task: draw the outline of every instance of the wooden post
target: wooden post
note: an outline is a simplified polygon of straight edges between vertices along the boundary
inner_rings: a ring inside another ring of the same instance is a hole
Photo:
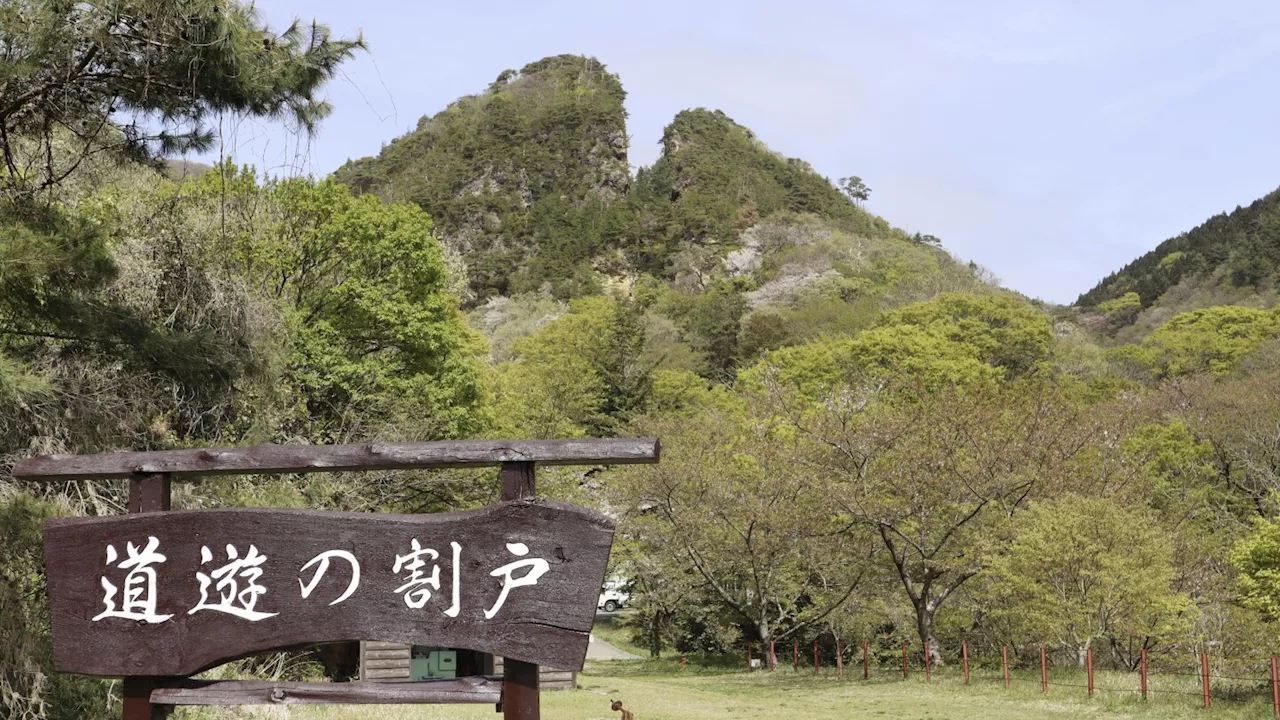
[[[1008,661],[1008,650],[1007,646],[1002,646],[1002,653],[1003,673],[1004,683],[1007,689],[1010,685],[1010,677]]]
[[[798,640],[793,642],[793,670],[798,672]]]
[[[926,673],[926,681],[931,681],[931,655],[929,651],[929,645],[926,641],[923,646],[924,654],[924,662]]]
[[[1271,672],[1271,679],[1273,699],[1273,711],[1276,716],[1280,716],[1280,668],[1278,664],[1277,656],[1273,655],[1270,660]]]
[[[1140,667],[1140,682],[1141,696],[1143,700],[1147,699],[1148,687],[1148,676],[1147,653],[1147,649],[1143,648],[1141,652]]]
[[[1090,646],[1087,650],[1087,683],[1088,695],[1091,699],[1094,694],[1094,677],[1093,654],[1093,650]]]
[[[1203,705],[1206,709],[1211,707],[1211,696],[1209,668],[1209,660],[1207,652],[1201,652],[1201,659],[1202,678],[1203,698]]]
[[[908,663],[907,644],[904,640],[901,647],[902,655],[902,672],[904,680],[908,678]]]
[[[505,657],[504,666],[502,700],[501,704],[504,720],[540,720],[539,667],[535,664]],[[505,462],[500,466],[501,500],[533,499],[536,491],[534,462]]]
[[[818,639],[815,638],[813,647],[814,665],[814,671],[815,675],[819,675],[819,664],[818,643]]]
[[[869,651],[868,642],[864,639],[863,646],[863,653],[864,679],[869,679]]]
[[[776,669],[776,654],[775,641],[771,639],[770,643],[769,656],[769,669],[772,671]]]
[[[166,474],[138,475],[129,479],[128,496],[128,513],[164,512],[171,509],[171,477]],[[123,705],[122,720],[160,720],[168,715],[171,706],[152,705],[150,697],[158,679],[151,677],[124,677],[122,685]]]
[[[967,641],[962,642],[962,656],[963,672],[965,683],[969,682],[970,675],[969,668],[969,661],[967,649]]]
[[[1042,646],[1040,653],[1041,666],[1042,684],[1042,693],[1047,694],[1047,689],[1048,685],[1047,680],[1047,662],[1046,649]]]
[[[836,638],[836,654],[838,673],[838,678],[843,680],[844,674],[844,670],[841,644],[839,638]]]
[[[749,672],[753,670],[752,655],[752,643],[748,641],[747,646],[747,668]]]

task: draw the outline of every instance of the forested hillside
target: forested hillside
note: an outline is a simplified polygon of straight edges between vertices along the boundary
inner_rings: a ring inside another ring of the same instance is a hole
[[[594,59],[565,55],[544,59],[500,74],[486,91],[460,99],[435,116],[422,118],[415,131],[394,140],[379,156],[350,162],[336,172],[338,179],[363,192],[375,192],[388,201],[417,203],[435,219],[448,246],[459,252],[468,264],[471,287],[477,298],[534,289],[549,281],[560,295],[580,294],[590,288],[590,261],[606,249],[617,246],[625,229],[612,206],[628,192],[631,180],[627,162],[624,93],[618,79]]]
[[[1157,664],[1210,648],[1222,673],[1280,647],[1280,506],[1280,315],[1266,298],[1274,296],[1274,195],[1172,241],[1081,298],[1087,313],[1033,303],[948,253],[936,237],[906,234],[862,207],[871,191],[859,178],[825,179],[804,161],[783,157],[720,110],[685,109],[666,128],[655,165],[629,171],[622,81],[596,59],[562,55],[533,62],[437,113],[373,157],[349,162],[328,178],[273,178],[231,160],[201,169],[178,156],[211,143],[211,122],[222,113],[287,118],[307,129],[325,119],[319,91],[363,42],[332,37],[322,24],[273,30],[242,2],[133,0],[107,5],[26,0],[0,15],[0,45],[19,58],[0,79],[0,130],[7,139],[0,189],[0,713],[16,718],[108,718],[119,685],[52,672],[40,526],[47,516],[117,514],[126,500],[121,483],[35,484],[8,475],[13,462],[36,453],[476,437],[661,436],[660,465],[540,470],[539,493],[597,508],[618,518],[613,571],[630,582],[636,608],[628,627],[648,651],[702,659],[759,642],[832,638],[890,648],[922,642],[937,663],[962,641],[989,658],[1007,645],[1016,664],[1041,645],[1072,664],[1095,648],[1098,663],[1132,670],[1145,649]],[[495,497],[493,478],[444,472],[231,477],[177,487],[174,507],[272,506],[423,513],[475,506]],[[214,677],[316,678],[328,672],[314,652],[295,649],[210,670]]]
[[[1268,308],[1276,303],[1280,264],[1280,194],[1278,190],[1230,213],[1218,214],[1194,229],[1163,242],[1153,250],[1111,274],[1077,300],[1077,305],[1109,316],[1111,333],[1131,324],[1135,326],[1123,336],[1135,340],[1179,312],[1218,305],[1239,304]]]

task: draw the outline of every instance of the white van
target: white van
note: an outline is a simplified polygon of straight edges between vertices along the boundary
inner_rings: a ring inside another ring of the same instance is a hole
[[[597,609],[612,613],[628,605],[630,595],[624,590],[629,582],[625,579],[615,578],[607,581],[603,587],[598,600]]]

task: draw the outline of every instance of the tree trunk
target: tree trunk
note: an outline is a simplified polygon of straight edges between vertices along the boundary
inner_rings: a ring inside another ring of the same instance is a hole
[[[918,602],[914,603],[917,617],[917,629],[923,648],[927,648],[931,664],[937,668],[945,665],[940,652],[940,647],[934,635],[934,622],[937,609],[927,597],[921,598]]]
[[[656,658],[660,657],[661,643],[660,627],[662,619],[660,613],[652,613],[650,618],[648,631],[649,641],[649,649],[652,657]]]

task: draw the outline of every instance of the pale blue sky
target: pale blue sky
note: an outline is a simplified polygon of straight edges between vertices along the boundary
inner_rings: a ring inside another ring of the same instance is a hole
[[[1274,1],[1057,2],[1047,1],[739,2],[426,2],[259,0],[267,20],[280,27],[296,16],[328,23],[339,35],[363,30],[369,46],[326,91],[336,110],[308,144],[271,125],[226,122],[225,151],[276,172],[329,173],[347,159],[370,154],[461,95],[479,92],[501,72],[554,53],[593,54],[619,75],[627,91],[632,165],[652,164],[663,128],[681,108],[720,108],[780,153],[804,159],[829,178],[858,174],[874,190],[868,207],[898,226],[939,236],[953,253],[989,267],[1008,286],[1042,299],[1066,303],[1124,263],[1215,213],[1248,203],[1280,184],[1280,4]]]

